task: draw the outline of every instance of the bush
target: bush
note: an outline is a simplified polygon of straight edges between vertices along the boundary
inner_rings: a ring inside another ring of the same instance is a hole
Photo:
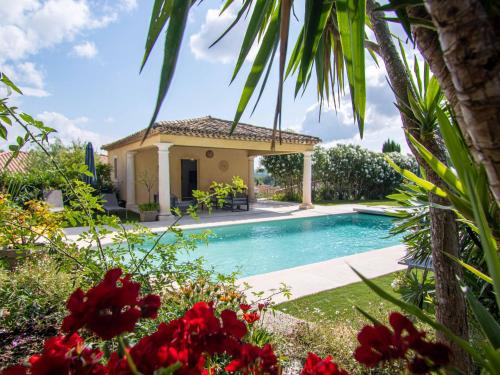
[[[0,268],[0,327],[15,332],[29,332],[30,330],[39,331],[59,324],[65,313],[65,306],[60,302],[66,300],[78,283],[78,276],[61,270],[60,264],[56,263],[50,256],[45,255],[31,258],[20,264],[12,271]]]
[[[386,161],[383,153],[373,152],[354,145],[338,145],[327,149],[318,146],[313,153],[313,191],[314,199],[318,201],[341,200],[382,199],[387,195],[393,193],[403,180],[402,176],[393,169]],[[290,155],[275,155],[262,157],[262,164],[273,178],[276,184],[284,189],[284,200],[293,201],[300,201],[302,186],[303,158],[302,154],[292,154]],[[403,155],[397,152],[386,154],[399,166],[418,174],[418,167],[416,161],[413,157]]]
[[[402,176],[391,168],[384,158],[384,154],[370,151],[354,145],[338,145],[329,149],[319,148],[315,150],[313,162],[313,178],[315,182],[315,197],[319,200],[344,200],[381,199],[393,192],[403,181]],[[414,158],[397,153],[390,153],[389,156],[395,163],[404,168],[417,172],[418,168]]]

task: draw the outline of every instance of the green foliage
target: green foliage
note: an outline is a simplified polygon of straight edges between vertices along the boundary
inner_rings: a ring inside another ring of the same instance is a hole
[[[144,212],[149,211],[158,211],[159,209],[159,204],[155,203],[143,203],[145,204],[140,204],[138,207],[140,211]]]
[[[315,183],[315,191],[316,199],[323,200],[348,200],[371,199],[381,199],[395,190],[403,180],[399,174],[395,172],[383,158],[383,154],[369,151],[358,146],[348,145],[339,145],[328,149],[317,148],[313,156],[313,179]],[[418,168],[414,158],[396,153],[390,155],[395,159],[397,164],[416,172]]]
[[[398,273],[395,279],[391,285],[394,289],[397,292],[401,295],[401,299],[406,302],[416,306],[425,311],[433,313],[435,302],[434,300],[435,284],[432,273],[430,275],[428,271],[421,271],[413,268],[411,271],[403,272]]]
[[[287,154],[285,155],[276,155],[264,156],[261,161],[261,165],[265,168],[276,184],[284,189],[284,195],[288,198],[299,196],[301,195],[301,191],[303,167],[303,154]]]
[[[16,193],[11,195],[17,202],[22,203],[31,199],[41,199],[43,191],[55,189],[63,190],[65,196],[69,195],[67,180],[81,180],[86,171],[85,160],[85,145],[81,142],[74,142],[68,146],[64,145],[58,138],[45,146],[43,151],[39,146],[35,145],[29,152],[28,163],[26,172],[20,173],[14,173],[4,172],[0,174],[0,189],[9,191],[15,187]],[[113,191],[114,187],[111,179],[111,166],[101,162],[99,157],[96,153],[95,157],[96,163],[97,185],[96,187],[97,193],[101,193]]]
[[[0,248],[4,248],[3,252],[9,249],[13,249],[17,251],[27,251],[34,250],[41,240],[51,241],[58,238],[62,235],[61,226],[62,222],[62,218],[60,214],[52,213],[44,202],[30,200],[22,207],[10,200],[8,195],[0,194],[0,226],[2,229],[0,232]]]
[[[318,146],[313,153],[313,191],[316,200],[324,201],[341,200],[382,199],[388,194],[393,193],[403,180],[399,173],[393,170],[384,158],[383,154],[370,151],[354,145],[338,145],[327,149]],[[302,184],[303,158],[302,154],[289,154],[287,155],[273,155],[263,157],[261,163],[273,179],[276,185],[284,189],[276,199],[291,201],[300,200]],[[390,153],[391,157],[402,167],[418,173],[418,168],[414,158],[397,153]]]
[[[62,270],[60,265],[51,256],[38,256],[27,259],[11,271],[0,267],[0,326],[11,331],[20,330],[20,331],[41,330],[49,326],[57,325],[65,315],[65,306],[60,301],[65,301],[79,283],[78,275]]]
[[[387,139],[383,144],[382,148],[382,152],[384,153],[401,152],[401,146],[393,140],[389,139]]]

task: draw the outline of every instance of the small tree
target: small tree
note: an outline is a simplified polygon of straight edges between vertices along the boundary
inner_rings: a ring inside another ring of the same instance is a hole
[[[148,193],[148,204],[152,203],[151,202],[151,194],[152,190],[157,182],[157,179],[153,176],[149,174],[147,170],[145,170],[142,174],[138,181],[144,185]]]
[[[385,141],[382,148],[382,152],[384,153],[397,152],[401,152],[401,146],[393,140],[389,139],[386,140],[388,141]]]

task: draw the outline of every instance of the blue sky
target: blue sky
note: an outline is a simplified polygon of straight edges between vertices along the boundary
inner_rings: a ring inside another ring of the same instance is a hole
[[[146,0],[0,0],[0,69],[5,72],[23,88],[25,96],[11,98],[24,111],[33,115],[59,130],[58,136],[66,143],[76,139],[90,140],[98,146],[141,129],[147,125],[155,102],[159,78],[163,41],[159,42],[143,73],[139,75],[139,66],[142,57],[152,3]],[[158,118],[163,120],[189,118],[209,115],[232,120],[251,61],[247,61],[239,77],[229,86],[230,79],[244,31],[244,23],[237,28],[217,48],[207,49],[210,44],[234,18],[236,11],[231,9],[221,17],[217,16],[222,0],[205,0],[200,6],[193,6],[174,81]],[[294,99],[291,79],[285,86],[283,127],[321,137],[327,145],[335,143],[357,143],[374,150],[380,150],[384,140],[391,137],[404,145],[399,117],[392,103],[394,99],[385,79],[385,72],[368,59],[367,64],[368,95],[366,129],[366,136],[360,141],[353,121],[348,97],[342,99],[342,105],[337,112],[332,108],[324,107],[318,123],[318,105],[313,85],[302,97]],[[250,111],[244,115],[242,121],[263,126],[271,126],[274,112],[277,75],[272,73],[270,83],[255,113],[250,117]],[[301,3],[296,3],[299,18],[303,11]],[[298,22],[294,22],[291,33],[296,34]]]

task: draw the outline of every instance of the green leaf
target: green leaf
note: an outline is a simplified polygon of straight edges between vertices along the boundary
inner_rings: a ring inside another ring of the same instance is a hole
[[[238,123],[259,81],[273,51],[273,46],[277,43],[279,35],[278,31],[279,27],[279,21],[280,7],[276,7],[263,39],[260,47],[246,81],[237,109],[233,122],[231,132],[232,132]],[[272,60],[268,63],[272,64]]]
[[[273,5],[274,1],[264,0],[257,0],[245,34],[238,58],[231,80],[231,82],[235,79],[249,52],[252,46],[253,45],[265,18],[265,16],[269,8]]]
[[[353,0],[338,0],[336,3],[337,19],[341,40],[344,57],[350,89],[353,109],[358,125],[361,139],[363,137],[366,100],[365,61],[364,54],[364,41],[365,33],[364,29],[366,12],[365,5],[365,1]]]
[[[4,83],[7,86],[16,92],[22,95],[23,95],[22,91],[2,72],[0,72],[0,81]]]
[[[156,119],[173,77],[186,24],[191,3],[190,1],[182,0],[173,0],[171,14],[166,33],[163,62],[159,90],[155,109],[147,129],[142,140],[146,139]]]
[[[488,267],[488,271],[493,281],[493,285],[495,292],[495,296],[498,308],[500,313],[500,260],[498,254],[498,250],[483,208],[481,205],[481,201],[477,194],[475,187],[475,181],[466,173],[464,181],[469,194],[475,220],[474,220],[479,230],[479,232],[485,260]]]
[[[244,13],[252,2],[251,0],[247,0],[243,5],[239,11],[235,19],[228,27],[223,33],[223,34],[216,39],[209,47],[210,48],[214,46],[216,44],[227,35],[227,34],[239,21]],[[220,15],[226,10],[228,6],[230,6],[233,1],[229,0],[224,6],[221,11]]]
[[[292,0],[281,0],[280,20],[279,41],[280,46],[279,63],[279,76],[277,100],[273,124],[273,134],[271,148],[274,149],[275,143],[275,135],[278,127],[280,131],[280,143],[281,141],[281,119],[282,105],[283,89],[286,60],[288,41],[290,20],[292,4]]]
[[[423,145],[414,138],[411,134],[407,133],[407,137],[414,146],[418,152],[426,162],[443,181],[451,187],[461,194],[465,194],[465,190],[462,183],[457,176],[454,171],[443,163],[423,146]]]
[[[436,194],[436,195],[444,198],[448,198],[448,194],[446,192],[430,182],[417,176],[412,172],[408,170],[401,168],[396,164],[386,155],[384,155],[385,159],[391,166],[394,169],[404,177],[413,182],[427,191]]]
[[[488,339],[492,346],[496,349],[500,349],[500,326],[495,319],[485,307],[481,304],[470,290],[469,288],[465,287],[462,288],[470,307],[475,316],[483,332]]]
[[[446,255],[458,263],[463,267],[472,273],[486,282],[490,284],[494,284],[492,278],[470,265],[466,263],[460,259],[453,256],[447,253],[445,253]]]
[[[172,8],[173,4],[173,0],[155,0],[152,11],[149,28],[148,34],[145,47],[145,53],[141,64],[140,71],[142,71],[145,65],[161,31],[165,25],[170,15]]]
[[[305,8],[304,33],[302,45],[302,49],[299,73],[297,79],[295,90],[295,95],[297,95],[299,90],[305,86],[312,67],[315,55],[322,35],[333,7],[333,2],[330,0],[306,0]]]

